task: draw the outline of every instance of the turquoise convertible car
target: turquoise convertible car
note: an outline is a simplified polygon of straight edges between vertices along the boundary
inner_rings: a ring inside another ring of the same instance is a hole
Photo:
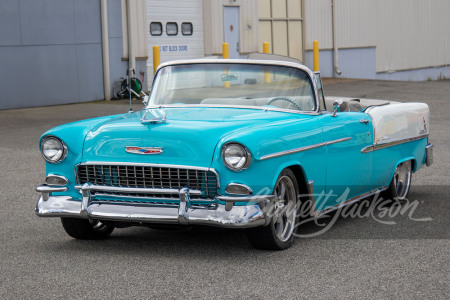
[[[324,97],[320,75],[297,62],[268,59],[256,59],[207,59],[176,61],[164,64],[158,68],[150,95],[141,111],[80,121],[56,127],[43,134],[40,140],[40,149],[46,162],[47,179],[37,190],[41,194],[36,207],[37,215],[43,217],[60,217],[64,228],[70,236],[80,239],[99,239],[108,237],[115,228],[137,225],[143,226],[206,225],[233,228],[245,228],[252,246],[264,249],[285,249],[291,246],[301,217],[300,209],[305,202],[310,203],[310,215],[317,217],[380,192],[385,197],[402,199],[408,196],[412,173],[432,163],[432,145],[429,141],[429,108],[424,103],[403,103],[379,100]]]

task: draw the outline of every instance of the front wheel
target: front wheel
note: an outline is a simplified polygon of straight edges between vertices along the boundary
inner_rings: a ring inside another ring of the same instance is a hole
[[[294,239],[294,235],[298,219],[297,214],[298,188],[296,177],[290,169],[284,169],[278,177],[274,191],[276,198],[275,202],[271,204],[268,210],[268,216],[272,218],[270,224],[266,226],[250,229],[247,233],[250,243],[256,248],[270,250],[283,250],[289,248],[292,244]]]
[[[412,172],[412,166],[411,161],[406,161],[399,164],[396,169],[393,177],[389,186],[387,190],[383,192],[382,196],[386,199],[397,200],[404,200],[408,196],[411,184]]]
[[[110,236],[114,229],[114,226],[109,223],[97,220],[84,219],[74,218],[61,218],[62,224],[67,234],[74,238],[78,239],[89,240],[93,240],[104,239]]]

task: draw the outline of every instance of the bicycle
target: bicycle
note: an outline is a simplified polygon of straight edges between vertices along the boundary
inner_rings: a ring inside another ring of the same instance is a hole
[[[122,80],[120,87],[120,90],[116,93],[117,98],[127,99],[128,97],[130,100],[130,113],[132,110],[131,103],[132,95],[133,95],[142,100],[144,104],[145,105],[148,101],[148,95],[142,91],[142,84],[140,80],[138,78],[134,77],[135,75],[135,71],[133,68],[132,73],[133,71],[133,77],[130,78],[129,74],[129,70],[127,70],[126,74],[126,78]]]

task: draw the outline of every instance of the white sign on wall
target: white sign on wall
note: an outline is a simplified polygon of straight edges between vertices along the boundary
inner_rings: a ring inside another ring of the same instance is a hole
[[[187,45],[163,45],[165,46],[160,46],[161,53],[162,52],[189,52],[189,46]]]

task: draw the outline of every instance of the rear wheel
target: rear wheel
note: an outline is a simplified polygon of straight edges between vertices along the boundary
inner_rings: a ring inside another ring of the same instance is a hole
[[[114,229],[114,226],[107,222],[97,220],[93,220],[74,218],[61,218],[62,224],[67,234],[74,238],[78,239],[89,240],[104,239],[110,236]]]
[[[399,164],[395,170],[394,175],[388,188],[382,195],[384,199],[400,200],[404,200],[408,196],[411,184],[412,172],[412,166],[411,161],[406,161]]]
[[[256,248],[260,249],[275,250],[283,250],[289,248],[292,244],[294,239],[294,235],[298,218],[297,215],[298,188],[296,177],[290,169],[284,169],[278,178],[274,191],[276,199],[268,211],[270,216],[272,214],[272,219],[269,225],[252,229],[247,232],[250,243]]]

